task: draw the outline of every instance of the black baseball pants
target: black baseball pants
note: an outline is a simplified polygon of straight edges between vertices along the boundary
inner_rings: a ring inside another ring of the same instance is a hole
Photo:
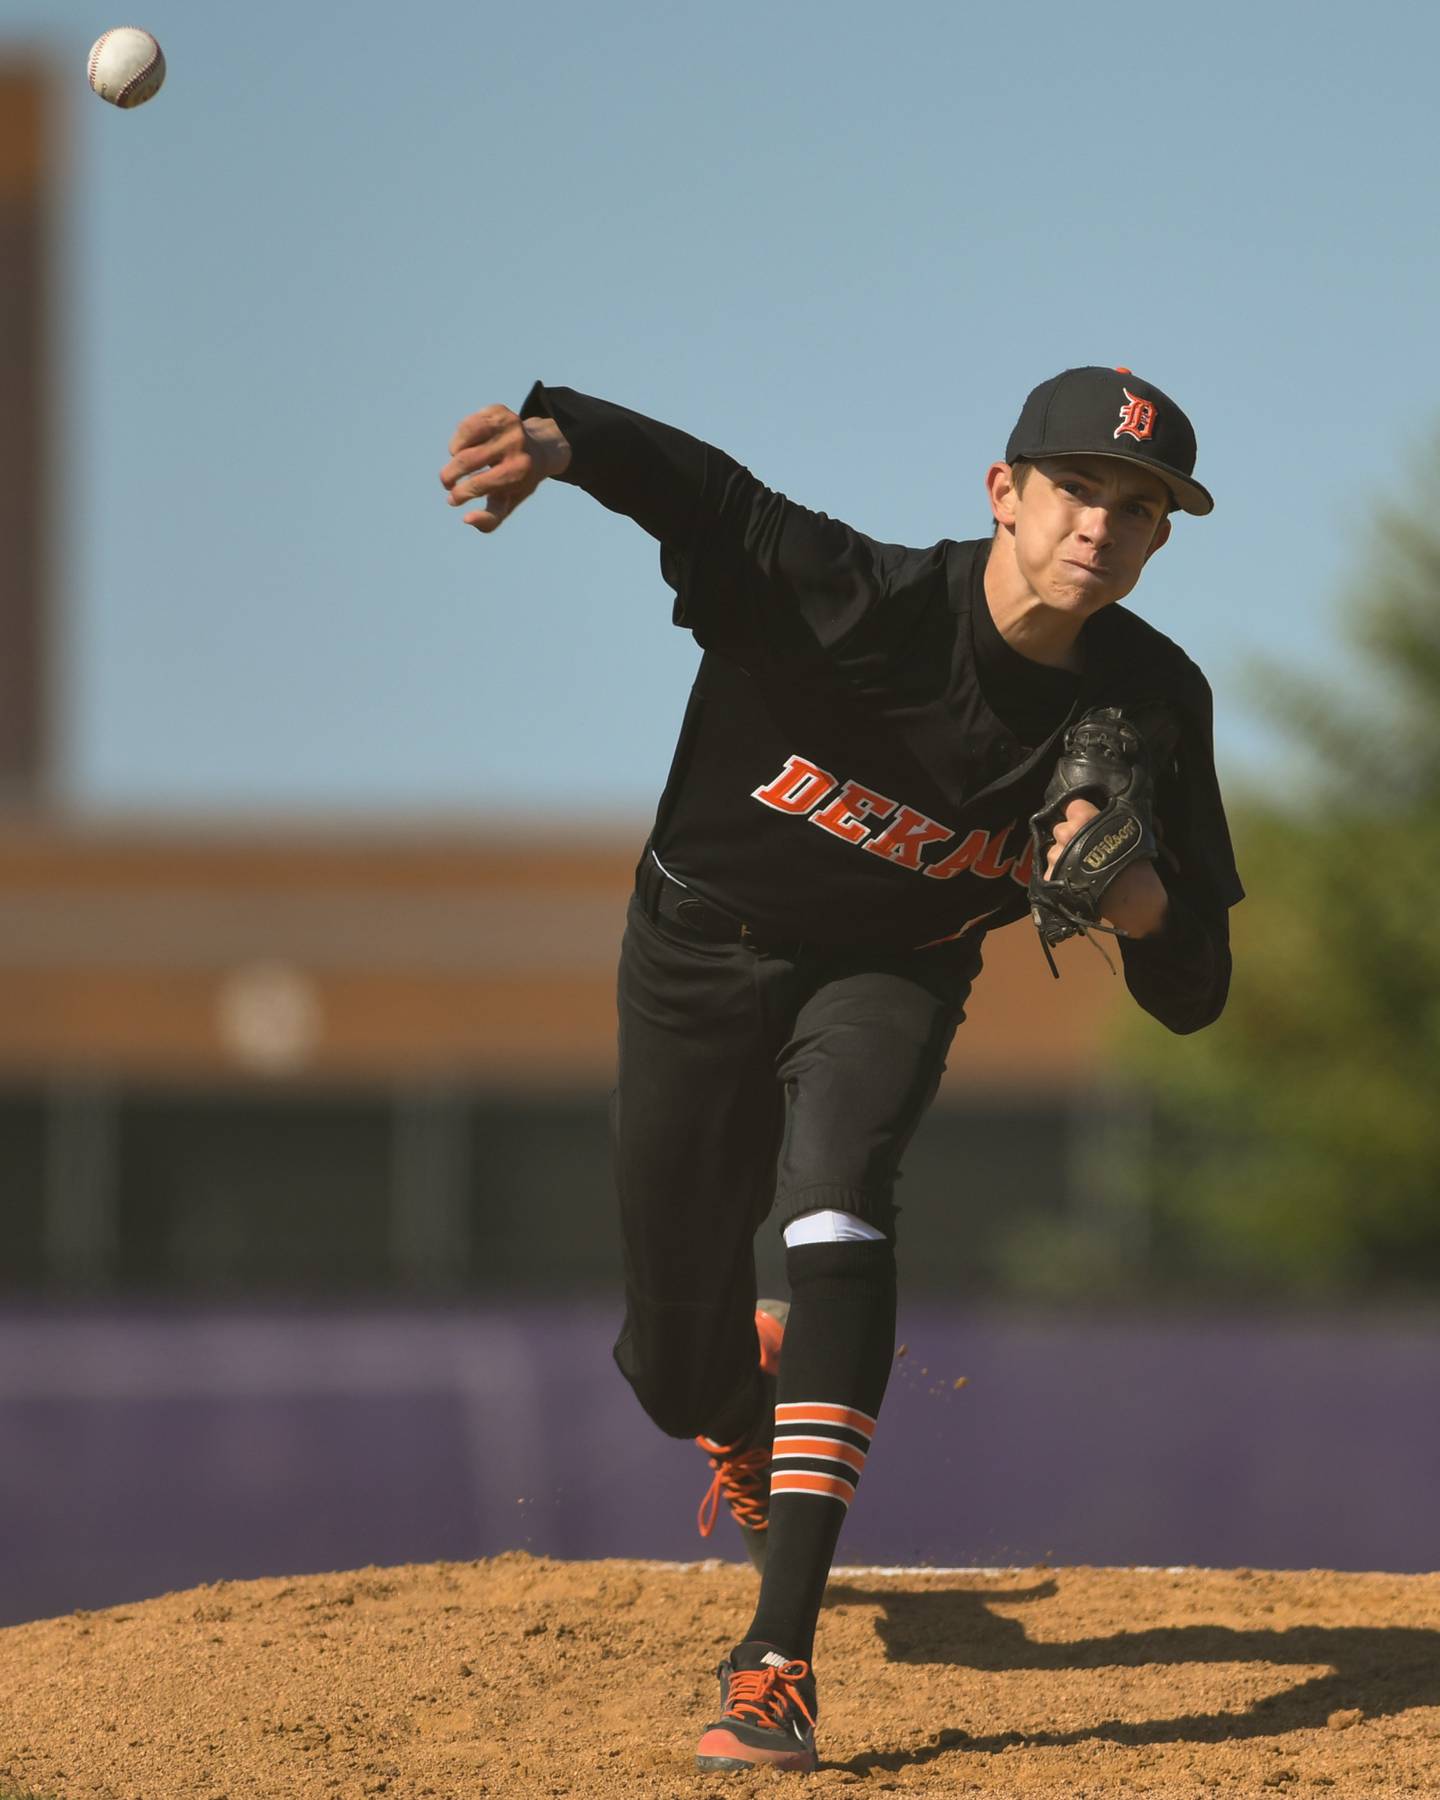
[[[926,952],[886,953],[797,946],[771,952],[700,937],[659,912],[660,874],[643,866],[624,935],[619,972],[619,1074],[612,1109],[612,1140],[622,1228],[627,1309],[615,1359],[650,1417],[677,1438],[705,1434],[756,1378],[754,1232],[774,1207],[781,1227],[807,1212],[832,1208],[853,1213],[894,1240],[896,1181],[903,1152],[938,1086],[947,1052],[980,960],[978,944],[963,940]]]

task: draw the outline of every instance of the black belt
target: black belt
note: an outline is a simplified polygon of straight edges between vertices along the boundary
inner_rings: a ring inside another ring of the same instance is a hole
[[[799,941],[781,941],[707,900],[665,873],[647,847],[637,871],[636,892],[649,917],[660,917],[686,933],[706,942],[739,945],[757,954],[773,954],[793,961],[803,947]]]

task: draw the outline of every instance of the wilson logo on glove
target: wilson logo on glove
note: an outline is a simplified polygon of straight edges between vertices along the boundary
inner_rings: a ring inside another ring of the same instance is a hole
[[[1138,820],[1132,819],[1126,821],[1121,829],[1107,836],[1086,855],[1083,860],[1086,870],[1099,871],[1118,853],[1136,840],[1141,830]]]

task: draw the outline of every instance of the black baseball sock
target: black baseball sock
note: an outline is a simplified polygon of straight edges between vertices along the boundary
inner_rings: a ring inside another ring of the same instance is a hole
[[[775,1646],[792,1658],[810,1660],[819,1609],[848,1503],[863,1467],[893,1359],[896,1303],[894,1248],[886,1241],[806,1244],[786,1251],[791,1303],[778,1375],[776,1453],[772,1474],[766,1564],[757,1610],[744,1641],[759,1640]]]

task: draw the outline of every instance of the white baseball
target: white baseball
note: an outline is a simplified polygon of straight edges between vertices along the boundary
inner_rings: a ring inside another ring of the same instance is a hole
[[[103,99],[123,109],[134,108],[149,100],[158,92],[165,78],[166,68],[164,56],[156,39],[142,28],[122,27],[107,31],[95,42],[89,54],[88,75],[90,87]]]

